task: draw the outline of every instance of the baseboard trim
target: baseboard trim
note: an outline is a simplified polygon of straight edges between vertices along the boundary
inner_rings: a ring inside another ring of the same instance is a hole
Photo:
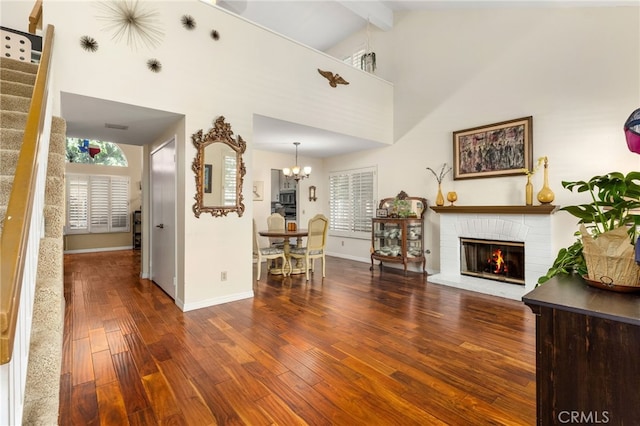
[[[86,249],[68,250],[64,250],[63,253],[66,254],[89,253],[98,252],[117,251],[128,250],[132,250],[134,246],[124,246],[120,247],[114,247],[96,248]]]
[[[330,256],[350,260],[356,261],[364,263],[370,263],[371,261],[370,257],[363,258],[349,255],[347,255],[340,253],[332,253],[328,252],[327,251],[326,256]]]
[[[184,312],[208,307],[217,305],[236,301],[254,297],[253,291],[248,291],[250,292],[245,292],[233,294],[227,296],[214,298],[205,300],[195,303],[185,303],[177,298],[175,301],[177,306]]]

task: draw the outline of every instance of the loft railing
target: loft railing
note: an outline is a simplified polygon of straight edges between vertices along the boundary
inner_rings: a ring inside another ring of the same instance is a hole
[[[37,248],[40,241],[30,242],[30,230],[38,234],[39,229],[32,229],[32,220],[35,204],[40,204],[36,197],[39,193],[44,194],[44,173],[38,169],[46,165],[47,157],[41,158],[41,140],[45,127],[51,125],[45,120],[48,95],[48,82],[54,32],[54,27],[50,25],[46,29],[45,42],[33,92],[32,100],[28,114],[23,140],[8,205],[0,243],[1,258],[0,287],[0,364],[8,363],[12,357],[19,315],[21,295],[25,273],[31,273],[35,275],[34,266],[37,268]],[[35,247],[35,262],[27,268],[27,262],[34,262],[33,249],[28,246]],[[42,188],[38,188],[37,181],[40,181]]]
[[[29,16],[29,31],[31,34],[35,34],[37,29],[42,29],[42,0],[36,0],[33,8]]]

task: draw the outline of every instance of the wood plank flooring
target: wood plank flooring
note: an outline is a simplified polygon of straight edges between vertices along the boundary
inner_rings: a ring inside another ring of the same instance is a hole
[[[287,278],[267,275],[263,263],[262,280],[256,284],[254,298],[183,313],[154,283],[139,278],[140,254],[137,250],[65,255],[65,291],[66,307],[60,402],[60,425],[275,425],[535,425],[535,317],[523,303],[428,283],[422,274],[405,275],[391,270],[369,272],[369,264],[329,257],[324,281],[319,273],[306,284],[304,275]]]

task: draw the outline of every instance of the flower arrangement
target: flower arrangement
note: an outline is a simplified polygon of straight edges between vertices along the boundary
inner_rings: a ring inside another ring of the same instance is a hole
[[[408,200],[399,198],[396,197],[393,202],[393,211],[395,211],[399,217],[409,217],[411,213],[411,204]]]
[[[521,169],[521,171],[529,177],[532,177],[540,167],[545,161],[547,157],[543,156],[538,158],[536,166],[532,169],[530,170],[526,168]]]
[[[440,169],[439,173],[436,173],[433,168],[427,167],[426,169],[430,171],[435,177],[439,185],[440,184],[441,184],[444,178],[448,173],[452,171],[452,167],[451,166],[447,167],[447,163],[445,162]]]

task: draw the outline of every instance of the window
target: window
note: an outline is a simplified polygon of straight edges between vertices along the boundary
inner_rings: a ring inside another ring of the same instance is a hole
[[[345,57],[342,61],[356,68],[361,69],[362,69],[361,60],[362,62],[362,57],[365,53],[366,52],[364,48],[362,48],[355,52],[351,55],[347,57]]]
[[[66,161],[71,163],[94,164],[127,167],[128,165],[127,159],[123,151],[117,144],[110,142],[67,137],[66,143]]]
[[[376,203],[376,168],[369,168],[329,173],[330,220],[329,230],[331,235],[368,239],[371,237],[372,219],[375,215]]]
[[[66,174],[67,216],[66,233],[96,233],[129,232],[129,178],[120,176]]]
[[[228,156],[224,155],[224,174],[223,179],[224,185],[224,206],[236,206],[236,185],[237,187],[236,178],[236,156]]]

